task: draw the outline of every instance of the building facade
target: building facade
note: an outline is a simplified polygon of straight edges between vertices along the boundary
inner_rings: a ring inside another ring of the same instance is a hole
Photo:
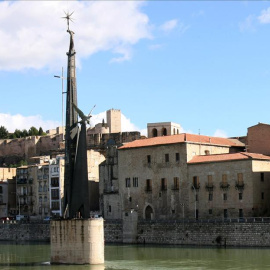
[[[229,139],[189,134],[180,134],[178,135],[158,137],[130,142],[119,148],[109,151],[107,158],[100,166],[100,183],[101,207],[105,219],[123,219],[126,212],[137,211],[139,219],[170,219],[193,218],[238,218],[244,216],[265,216],[269,214],[269,202],[270,174],[270,157],[262,155],[243,152],[246,145],[235,139]]]

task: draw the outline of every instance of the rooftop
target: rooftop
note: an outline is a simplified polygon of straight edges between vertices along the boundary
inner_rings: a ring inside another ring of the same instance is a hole
[[[225,138],[215,137],[200,135],[190,134],[186,133],[182,133],[182,134],[167,136],[156,137],[144,139],[136,140],[126,144],[119,148],[120,149],[138,148],[143,147],[147,147],[159,145],[174,144],[188,142],[194,143],[198,143],[210,145],[220,145],[230,147],[244,147],[245,145],[239,141],[235,139],[231,139]]]
[[[266,156],[261,154],[253,153],[240,152],[238,153],[225,154],[207,155],[194,156],[188,163],[189,164],[205,163],[214,162],[232,161],[235,160],[266,160],[270,161],[270,156]]]

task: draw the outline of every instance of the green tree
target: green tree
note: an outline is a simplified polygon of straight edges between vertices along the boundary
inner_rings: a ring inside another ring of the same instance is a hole
[[[30,136],[35,136],[39,135],[39,131],[33,126],[29,129],[28,134]]]
[[[19,138],[22,137],[22,131],[17,129],[16,128],[14,132],[15,138]]]
[[[27,137],[28,135],[28,131],[25,129],[23,129],[21,134],[22,136],[20,137]]]
[[[48,135],[43,131],[42,127],[40,127],[38,132],[40,136]]]
[[[8,137],[8,131],[4,126],[0,126],[0,139],[7,139]]]

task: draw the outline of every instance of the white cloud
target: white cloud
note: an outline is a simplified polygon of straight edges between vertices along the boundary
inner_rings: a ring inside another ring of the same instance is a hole
[[[227,134],[224,130],[218,129],[217,129],[214,134],[213,136],[215,137],[219,137],[228,138]]]
[[[163,47],[165,46],[162,44],[152,44],[154,45],[150,45],[149,48],[151,50],[158,50],[162,48]]]
[[[245,20],[245,21],[239,23],[239,28],[241,32],[248,31],[253,31],[251,32],[255,31],[254,20],[255,22],[255,16],[253,15],[249,15]]]
[[[69,35],[66,31],[67,26],[65,21],[61,17],[65,16],[63,10],[67,10],[65,1],[5,1],[0,3],[0,13],[1,11],[0,23],[1,27],[0,32],[0,70],[20,70],[29,68],[40,69],[45,67],[51,69],[58,69],[66,63],[66,57],[65,53],[68,49]],[[130,59],[132,55],[132,46],[142,39],[151,37],[149,22],[148,16],[141,11],[141,7],[145,2],[133,1],[68,1],[69,11],[73,11],[74,23],[70,22],[70,27],[75,33],[75,48],[77,52],[78,65],[81,58],[85,58],[99,51],[112,51],[120,56],[111,60],[117,62]]]
[[[164,23],[160,26],[161,30],[163,30],[163,31],[168,33],[169,32],[175,28],[177,27],[178,21],[177,19],[172,19],[174,20],[170,20]]]
[[[268,9],[264,10],[263,9],[260,16],[258,16],[258,18],[259,22],[263,24],[266,24],[270,23],[270,6]]]
[[[16,128],[17,129],[22,130],[24,129],[29,130],[29,128],[33,126],[37,128],[42,127],[44,131],[48,130],[49,129],[53,129],[61,125],[59,122],[51,120],[43,120],[41,116],[40,115],[30,116],[24,116],[20,114],[13,115],[0,113],[0,125],[6,127],[9,132],[14,132]]]

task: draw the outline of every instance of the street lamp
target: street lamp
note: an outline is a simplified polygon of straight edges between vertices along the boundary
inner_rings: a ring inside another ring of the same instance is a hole
[[[55,78],[60,78],[62,80],[62,129],[64,126],[64,108],[63,110],[64,106],[64,99],[63,95],[67,92],[64,92],[64,81],[63,81],[65,78],[63,75],[63,66],[62,68],[62,76],[54,75]]]

